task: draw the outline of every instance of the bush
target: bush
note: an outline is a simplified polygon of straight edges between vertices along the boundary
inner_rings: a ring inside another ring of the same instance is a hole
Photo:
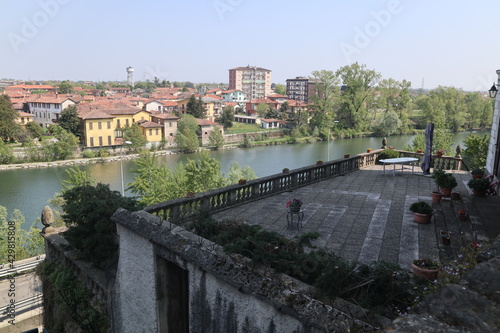
[[[96,152],[92,150],[88,149],[83,151],[82,156],[85,158],[92,158],[96,157]]]
[[[97,156],[102,158],[103,157],[109,157],[110,155],[109,151],[106,149],[99,149],[98,153],[97,151]]]
[[[411,204],[410,209],[413,213],[417,213],[429,215],[432,215],[433,211],[433,207],[426,202],[422,201],[418,201]]]
[[[432,176],[435,180],[436,185],[440,188],[452,189],[456,187],[458,184],[454,175],[450,173],[447,173],[443,170],[434,170],[433,176]]]
[[[392,149],[386,149],[379,153],[379,154],[376,160],[376,162],[380,164],[379,160],[383,159],[398,158],[399,156],[399,152]]]

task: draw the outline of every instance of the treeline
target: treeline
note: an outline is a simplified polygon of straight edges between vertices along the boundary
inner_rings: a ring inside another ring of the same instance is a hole
[[[411,82],[405,80],[399,81],[390,78],[384,79],[381,74],[362,65],[355,63],[351,65],[342,67],[336,71],[326,70],[313,71],[312,75],[316,82],[317,93],[310,108],[312,115],[309,124],[300,124],[301,130],[309,132],[316,131],[324,138],[331,133],[341,137],[358,135],[362,133],[371,132],[385,136],[393,134],[411,133],[413,129],[423,129],[428,122],[433,122],[436,128],[454,132],[491,126],[493,111],[493,101],[478,92],[467,92],[451,87],[439,87],[428,92],[420,91],[418,95],[411,88]]]

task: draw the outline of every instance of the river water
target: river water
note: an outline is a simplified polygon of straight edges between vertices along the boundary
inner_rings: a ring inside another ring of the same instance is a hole
[[[258,177],[279,173],[285,167],[291,169],[314,164],[320,159],[325,161],[342,158],[345,153],[355,154],[363,152],[368,148],[376,149],[381,147],[382,138],[378,137],[335,140],[328,142],[317,142],[309,144],[278,145],[249,148],[240,148],[228,149],[210,152],[211,155],[220,161],[223,172],[228,172],[228,167],[236,161],[240,167],[250,166],[255,172]],[[31,225],[35,218],[39,217],[44,206],[48,204],[48,200],[61,190],[61,182],[67,178],[66,171],[69,167],[49,167],[51,168],[7,170],[0,170],[0,206],[5,206],[10,215],[14,209],[19,209],[26,219],[27,225]],[[121,191],[120,162],[110,162],[101,164],[81,165],[80,168],[90,170],[97,181],[109,184],[111,189]],[[197,154],[173,154],[157,157],[171,168],[178,162],[197,158]],[[393,146],[398,149],[404,149],[413,139],[414,135],[404,135],[388,137],[388,145]],[[131,170],[136,165],[132,160],[124,160],[123,165],[125,186],[134,179]],[[454,144],[462,143],[468,133],[459,133],[454,136]],[[126,192],[126,196],[132,194]],[[37,227],[41,227],[40,222]]]

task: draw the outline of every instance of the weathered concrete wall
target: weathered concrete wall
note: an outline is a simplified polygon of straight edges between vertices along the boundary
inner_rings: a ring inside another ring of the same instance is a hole
[[[143,211],[133,213],[120,208],[111,219],[117,223],[120,237],[120,260],[118,267],[116,285],[117,309],[115,309],[115,321],[121,322],[119,332],[160,332],[157,316],[165,316],[154,302],[162,298],[154,282],[154,277],[159,267],[154,258],[163,258],[188,272],[189,294],[189,332],[296,332],[344,332],[356,325],[363,330],[370,330],[374,328],[353,318],[349,315],[310,297],[310,287],[285,275],[253,268],[248,263],[248,259],[237,255],[228,256],[215,244],[181,228]]]

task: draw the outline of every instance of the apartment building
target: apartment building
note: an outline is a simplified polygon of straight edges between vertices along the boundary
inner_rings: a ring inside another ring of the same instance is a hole
[[[316,84],[315,80],[308,77],[297,77],[294,79],[286,79],[286,91],[288,98],[298,101],[302,101],[303,102],[308,103],[312,100],[312,96],[316,93]]]
[[[248,100],[264,98],[272,93],[271,86],[271,70],[254,66],[248,66],[244,67],[238,67],[229,69],[229,89],[240,90],[245,94]]]

